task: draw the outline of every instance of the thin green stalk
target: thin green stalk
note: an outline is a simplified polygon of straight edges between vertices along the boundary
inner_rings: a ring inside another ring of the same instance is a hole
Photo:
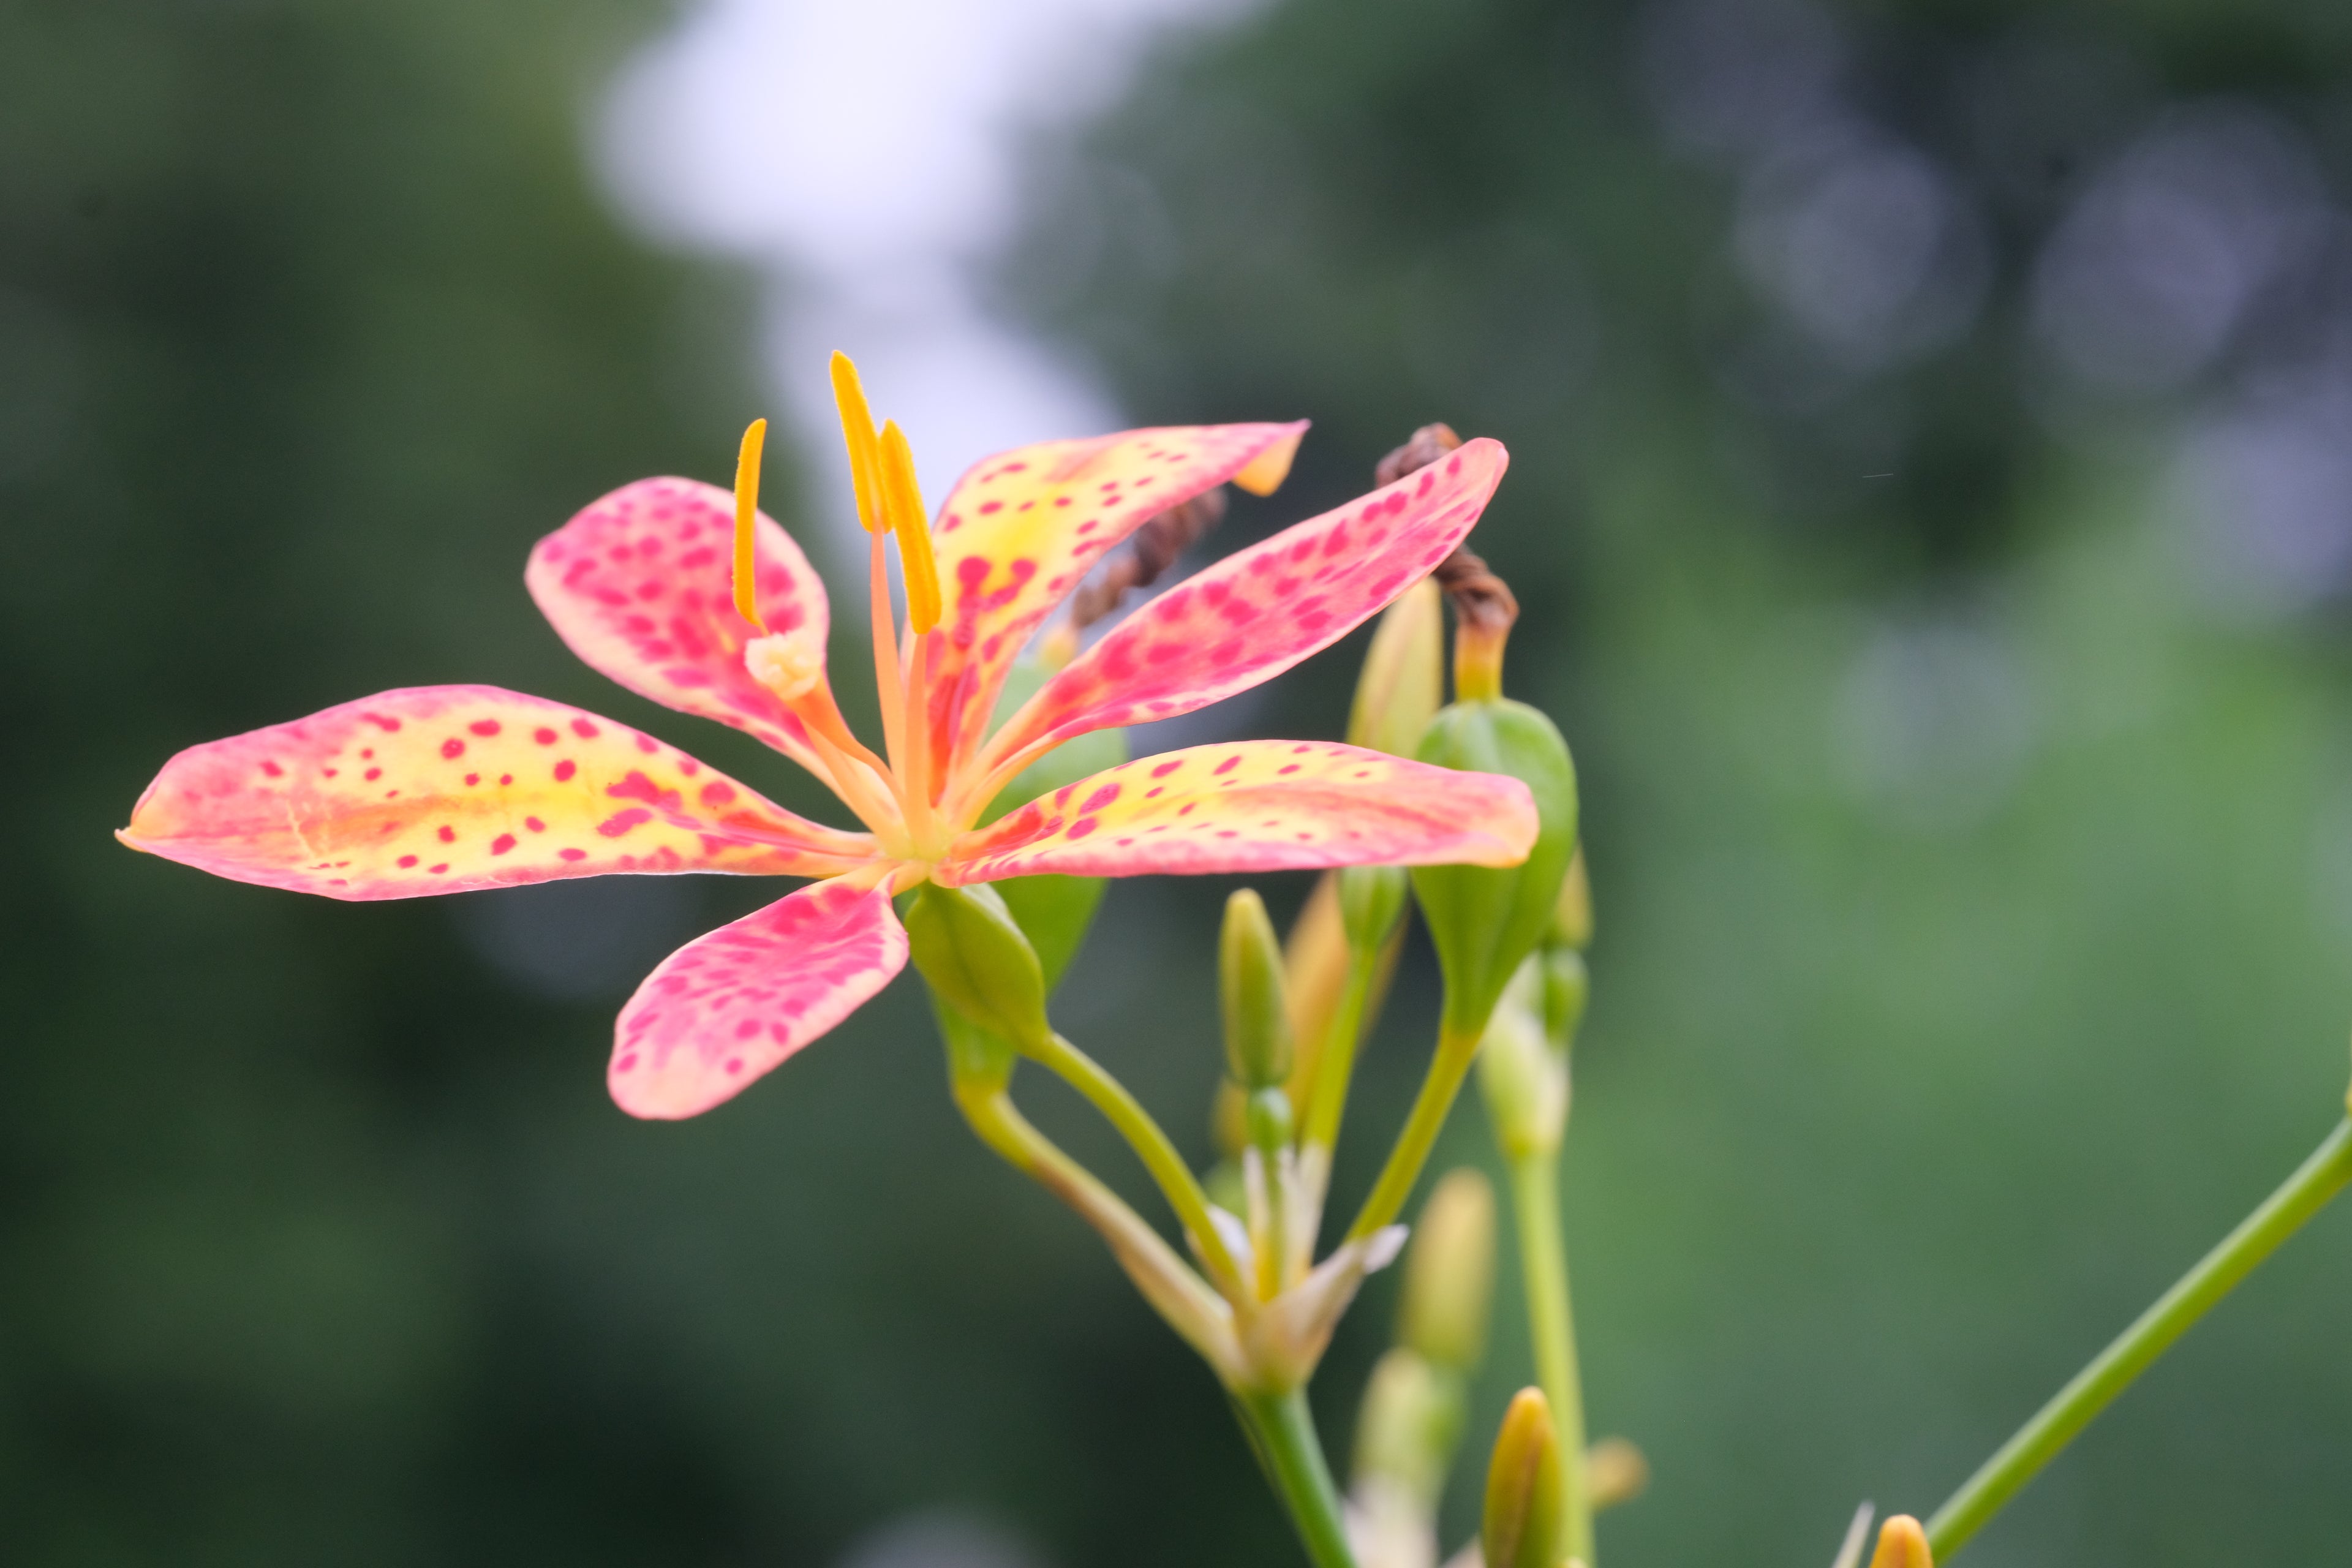
[[[1357,1568],[1346,1533],[1340,1502],[1302,1390],[1295,1389],[1279,1394],[1238,1393],[1234,1396],[1254,1446],[1297,1530],[1310,1562],[1318,1568]]]
[[[2352,1180],[2352,1119],[2346,1120],[2293,1175],[2053,1397],[1936,1511],[1927,1527],[1934,1559],[1941,1564],[1958,1551],[2097,1415],[2208,1310]]]
[[[1411,1193],[1477,1051],[1483,1030],[1462,1031],[1449,1024],[1442,1026],[1438,1044],[1426,1077],[1395,1146],[1345,1239],[1358,1240],[1394,1221]]]
[[[1066,1079],[1111,1122],[1139,1156],[1221,1286],[1245,1293],[1249,1287],[1224,1240],[1210,1218],[1208,1199],[1197,1178],[1159,1124],[1116,1078],[1059,1034],[1049,1034],[1024,1053]]]
[[[1134,1210],[1028,1122],[1001,1086],[959,1082],[953,1086],[954,1100],[981,1141],[1008,1163],[1055,1194],[1096,1228],[1147,1301],[1210,1363],[1222,1380],[1231,1380],[1245,1372],[1227,1304]]]
[[[1519,1252],[1538,1383],[1549,1405],[1561,1455],[1563,1542],[1568,1555],[1591,1568],[1596,1561],[1586,1458],[1587,1440],[1565,1247],[1558,1201],[1558,1152],[1543,1152],[1517,1156],[1508,1162]]]

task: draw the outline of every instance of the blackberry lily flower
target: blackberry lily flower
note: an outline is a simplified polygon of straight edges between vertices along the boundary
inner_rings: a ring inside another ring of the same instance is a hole
[[[1085,731],[1189,712],[1269,679],[1339,638],[1426,574],[1468,533],[1506,468],[1500,444],[1475,439],[1436,465],[1232,556],[1150,602],[1063,668],[991,734],[987,724],[1015,655],[1097,559],[1153,514],[1227,481],[1266,494],[1283,479],[1305,423],[1156,428],[1026,447],[976,464],[929,527],[903,433],[874,425],[851,363],[833,360],[861,521],[870,535],[869,603],[884,735],[879,755],[845,724],[826,675],[827,598],[800,550],[755,504],[761,425],[748,431],[735,494],[684,479],[646,479],[598,500],[533,549],[525,583],[559,635],[588,664],[643,697],[746,731],[816,773],[864,826],[849,832],[801,818],[684,753],[609,718],[485,685],[401,689],[183,752],[167,763],[119,836],[126,845],[241,881],[354,900],[399,898],[610,873],[718,872],[817,878],[813,884],[689,943],[658,965],[621,1011],[608,1080],[616,1103],[638,1117],[685,1118],[719,1104],[836,1024],[896,976],[909,951],[890,898],[928,879],[950,887],[1046,873],[1111,876],[1255,871],[1365,863],[1512,865],[1526,857],[1538,831],[1528,790],[1512,778],[1444,770],[1347,745],[1267,741],[1197,746],[1111,767],[976,828],[989,802],[1033,760]],[[894,616],[885,543],[899,552],[908,615]]]

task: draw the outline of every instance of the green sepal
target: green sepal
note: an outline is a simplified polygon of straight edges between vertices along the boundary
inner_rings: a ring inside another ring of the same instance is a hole
[[[1052,874],[1006,879],[992,886],[1036,952],[1048,995],[1055,989],[1081,945],[1108,884],[1106,879]]]
[[[958,1091],[989,1094],[1003,1090],[1010,1080],[1018,1056],[1013,1046],[1001,1037],[979,1026],[933,991],[930,994],[934,1012],[946,1048],[951,1083]]]
[[[1108,885],[1107,879],[1058,875],[1013,879],[995,886],[1037,952],[1048,994],[1058,983],[1082,942]],[[1129,760],[1125,731],[1110,728],[1075,738],[1033,763],[1000,791],[981,816],[978,826],[985,826],[1028,801]],[[999,725],[1039,690],[1050,674],[1033,658],[1023,658],[1011,668],[992,722]]]
[[[912,962],[936,995],[972,1023],[1020,1047],[1041,1043],[1051,1034],[1045,1009],[1045,984],[1038,955],[994,889],[984,885],[957,889],[928,882],[918,891],[904,918]]]
[[[1433,720],[1419,748],[1419,760],[1438,766],[1512,775],[1529,785],[1538,816],[1538,837],[1528,858],[1517,867],[1444,866],[1415,868],[1410,875],[1441,962],[1448,1029],[1471,1037],[1481,1032],[1503,988],[1549,928],[1577,838],[1577,787],[1572,760],[1557,727],[1541,711],[1507,698],[1453,703]]]

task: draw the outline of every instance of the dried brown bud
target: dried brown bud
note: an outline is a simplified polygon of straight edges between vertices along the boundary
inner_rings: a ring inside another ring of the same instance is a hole
[[[1111,614],[1128,590],[1148,587],[1223,520],[1228,504],[1221,487],[1203,493],[1157,514],[1139,526],[1120,549],[1109,555],[1071,598],[1068,625],[1080,630]]]
[[[1490,571],[1481,558],[1465,548],[1457,548],[1432,574],[1454,607],[1457,625],[1456,661],[1457,695],[1488,697],[1499,694],[1501,648],[1519,613],[1515,597],[1501,578]],[[1406,444],[1390,452],[1375,468],[1376,482],[1391,484],[1431,465],[1463,444],[1452,427],[1438,422],[1417,429]],[[1460,690],[1466,667],[1471,690]]]
[[[1449,426],[1441,422],[1419,427],[1405,445],[1391,451],[1378,463],[1375,472],[1375,483],[1385,486],[1431,465],[1463,444],[1460,437]]]

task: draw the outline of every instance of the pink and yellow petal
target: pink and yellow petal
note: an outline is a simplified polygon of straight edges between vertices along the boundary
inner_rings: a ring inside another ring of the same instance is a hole
[[[845,879],[817,883],[696,940],[664,961],[640,985],[620,1015],[607,1082],[615,1103],[631,1114],[654,1120],[694,1116],[726,1100],[835,1026],[884,987],[907,963],[908,937],[893,911],[887,886],[866,889]]]
[[[979,743],[1008,668],[1026,640],[1100,556],[1150,517],[1228,480],[1246,480],[1262,494],[1278,483],[1307,426],[1303,422],[1142,429],[1094,438],[1038,444],[987,458],[965,473],[940,510],[932,542],[945,605],[929,669],[927,719],[938,777],[951,756],[968,755]]]
[[[137,848],[240,881],[359,901],[399,898],[615,872],[699,871],[827,876],[871,859],[872,840],[801,819],[689,756],[627,727],[577,709],[488,686],[398,689],[179,752],[143,794],[121,839]]]
[[[645,479],[606,495],[537,543],[525,572],[527,588],[560,637],[583,661],[623,686],[657,702],[742,729],[822,774],[801,721],[745,669],[743,646],[760,633],[734,607],[732,563],[734,502],[730,492],[688,479]],[[770,633],[805,630],[821,656],[830,614],[823,586],[794,542],[763,513],[755,521],[758,606]]]
[[[933,877],[950,886],[1049,873],[1097,876],[1195,874],[1314,868],[1357,864],[1517,864],[1537,839],[1538,817],[1527,785],[1506,776],[1443,769],[1340,743],[1268,741],[1208,745],[1139,759],[1071,784],[958,840]]]
[[[1469,533],[1501,479],[1508,458],[1499,443],[1480,437],[1435,465],[1226,558],[1142,606],[1048,682],[989,742],[975,773],[1091,731],[1187,713],[1270,679],[1339,639],[1432,571]]]

